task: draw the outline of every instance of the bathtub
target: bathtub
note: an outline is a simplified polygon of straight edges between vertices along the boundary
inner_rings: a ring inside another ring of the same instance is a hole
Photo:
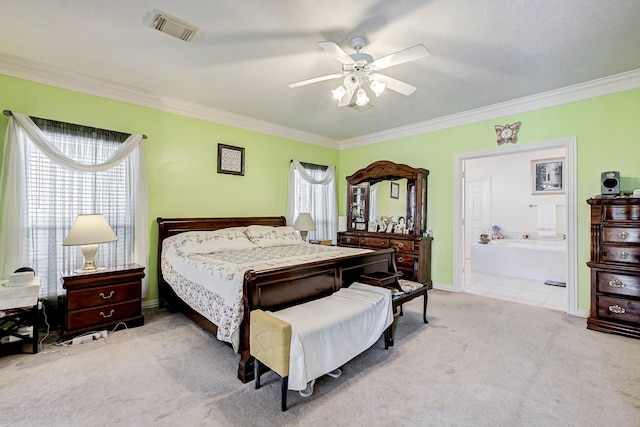
[[[566,282],[566,241],[529,240],[521,239],[498,239],[486,244],[475,243],[471,245],[471,272],[477,272],[535,280],[543,282],[549,280],[561,282]]]

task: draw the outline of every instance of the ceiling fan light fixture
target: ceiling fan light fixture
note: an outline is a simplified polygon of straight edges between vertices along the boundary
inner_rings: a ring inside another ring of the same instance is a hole
[[[338,100],[336,101],[341,101],[347,92],[347,91],[344,86],[343,87],[342,85],[337,88],[331,91],[334,99]]]
[[[360,80],[356,75],[352,74],[349,75],[344,78],[344,86],[349,92],[353,93],[353,91],[360,86]]]
[[[364,90],[365,89],[359,88],[356,94],[356,105],[360,106],[364,106],[369,103],[369,99]]]
[[[371,90],[375,93],[376,97],[379,97],[384,91],[386,87],[386,83],[376,80],[371,80],[370,82],[370,86]]]

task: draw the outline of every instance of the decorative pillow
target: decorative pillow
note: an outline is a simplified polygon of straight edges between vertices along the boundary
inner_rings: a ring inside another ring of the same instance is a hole
[[[254,244],[259,247],[269,247],[285,245],[302,244],[306,244],[299,236],[294,228],[290,226],[285,226],[277,227],[257,225],[251,225],[246,228],[245,233]]]
[[[256,247],[248,238],[244,231],[246,227],[231,227],[231,228],[209,231],[192,231],[179,234],[175,236],[174,246],[180,251],[187,254],[200,253],[210,253],[228,250],[238,250],[255,248]]]

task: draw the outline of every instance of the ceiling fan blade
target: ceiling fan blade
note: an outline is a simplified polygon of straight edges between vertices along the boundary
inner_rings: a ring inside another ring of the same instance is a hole
[[[333,42],[327,41],[322,41],[317,43],[322,49],[331,54],[340,62],[343,64],[348,65],[354,64],[355,61],[341,48],[337,44]]]
[[[344,76],[344,73],[335,73],[337,74],[332,74],[318,77],[305,80],[297,82],[291,83],[288,85],[290,88],[294,88],[314,83],[322,81],[340,78]]]
[[[379,70],[404,63],[428,56],[429,52],[425,46],[421,44],[415,46],[381,57],[370,64],[370,69],[375,70]]]
[[[376,73],[369,76],[371,79],[385,83],[387,88],[397,92],[406,96],[410,95],[418,89],[411,85],[401,81],[379,73]]]

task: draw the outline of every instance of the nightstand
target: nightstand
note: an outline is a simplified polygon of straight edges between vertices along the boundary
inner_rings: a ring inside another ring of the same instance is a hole
[[[64,300],[64,323],[61,335],[61,340],[66,340],[80,334],[92,331],[107,330],[122,322],[129,327],[144,325],[141,302],[141,281],[145,274],[143,265],[131,264],[125,266],[100,270],[95,273],[70,273],[62,276],[62,284],[66,292]]]

